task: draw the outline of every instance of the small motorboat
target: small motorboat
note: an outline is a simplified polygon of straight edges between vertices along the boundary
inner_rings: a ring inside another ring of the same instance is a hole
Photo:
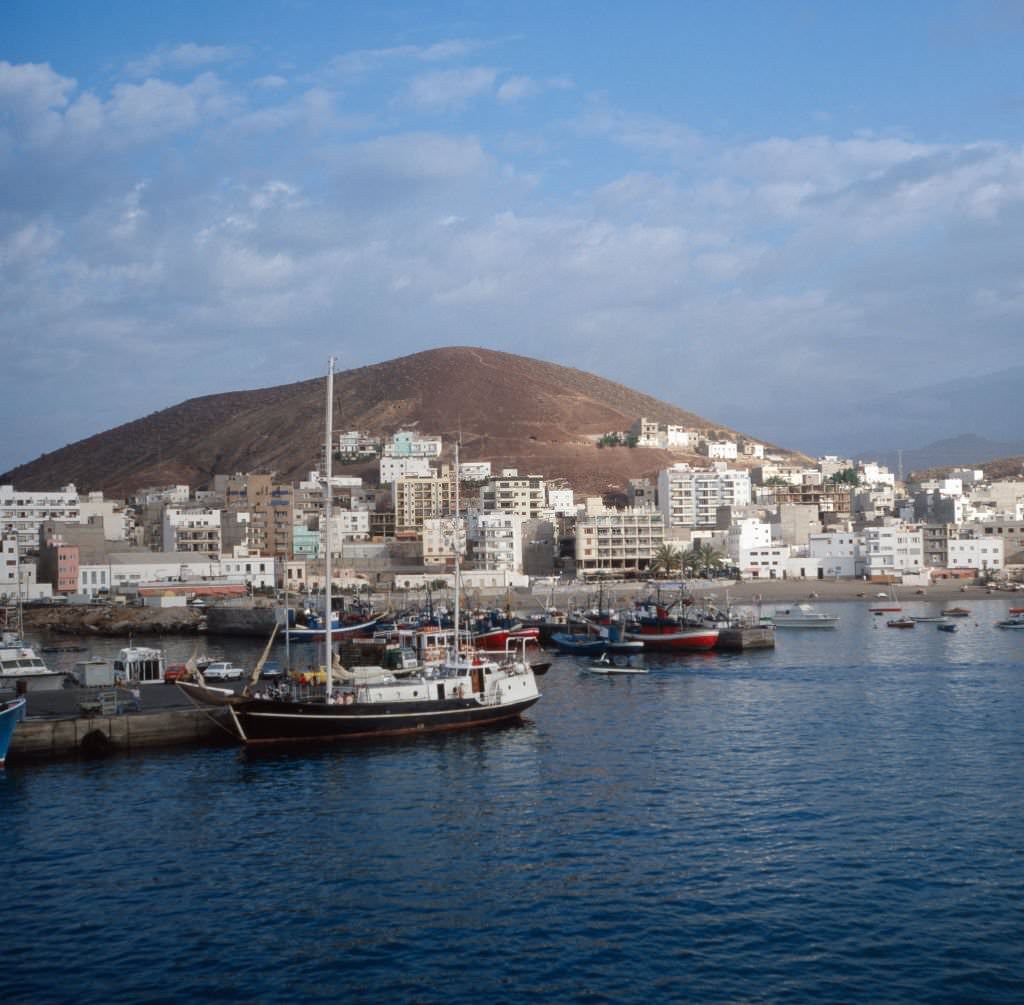
[[[608,659],[607,654],[603,654],[602,656],[581,667],[581,671],[594,674],[607,676],[622,675],[640,675],[648,673],[648,669],[627,664],[619,665]]]
[[[886,620],[886,626],[894,628],[913,628],[916,626],[916,622],[912,618],[905,616]]]
[[[941,622],[936,625],[937,630],[951,633],[955,633],[958,629],[957,625],[951,622]]]
[[[943,609],[942,614],[946,617],[969,617],[971,613],[969,609],[961,607],[953,607],[951,608]]]

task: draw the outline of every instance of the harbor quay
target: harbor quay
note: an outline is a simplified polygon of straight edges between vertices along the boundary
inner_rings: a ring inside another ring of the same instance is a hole
[[[223,728],[202,710],[195,708],[181,708],[159,712],[133,712],[55,717],[28,717],[21,722],[13,735],[7,758],[10,764],[77,756],[102,756],[110,754],[173,746],[226,745],[230,740]]]

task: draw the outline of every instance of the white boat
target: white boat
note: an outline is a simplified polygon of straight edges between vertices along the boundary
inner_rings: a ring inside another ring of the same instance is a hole
[[[19,687],[27,691],[57,690],[63,687],[69,676],[64,672],[51,670],[31,646],[11,633],[4,633],[0,647],[0,687]]]
[[[608,658],[607,654],[603,654],[600,658],[593,660],[587,665],[580,667],[580,671],[592,674],[606,676],[629,675],[643,675],[649,673],[646,668],[629,665],[617,665]]]
[[[1024,629],[1024,613],[1020,613],[1012,615],[1006,619],[996,622],[997,627],[1004,629]]]
[[[206,702],[202,693],[189,695],[201,703],[218,704],[235,736],[246,745],[336,741],[474,728],[517,719],[541,697],[531,665],[517,658],[490,660],[470,648],[454,647],[449,658],[436,668],[398,679],[391,674],[363,682],[359,668],[346,672],[335,659],[333,641],[325,637],[325,667],[331,667],[322,693],[318,690],[303,697],[277,697],[264,693]],[[325,611],[332,611],[331,521],[332,507],[332,426],[334,359],[329,362],[326,392],[324,505]],[[459,639],[459,547],[455,545],[455,639]],[[452,533],[458,534],[458,455],[456,450],[456,510]]]
[[[828,629],[835,628],[839,620],[838,616],[818,611],[811,604],[801,603],[790,607],[778,608],[767,618],[767,622],[778,628],[797,628]]]

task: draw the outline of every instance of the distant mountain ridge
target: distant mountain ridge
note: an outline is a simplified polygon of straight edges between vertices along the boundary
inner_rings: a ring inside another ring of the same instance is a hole
[[[461,437],[463,460],[490,460],[495,470],[508,466],[548,477],[563,477],[576,491],[594,493],[624,489],[628,478],[648,477],[681,458],[673,452],[638,448],[595,448],[594,438],[611,430],[626,430],[641,415],[661,423],[738,435],[734,430],[614,382],[582,371],[513,354],[478,348],[454,347],[431,350],[335,374],[334,431],[357,429],[386,437],[402,427],[442,436],[447,447]],[[318,378],[288,385],[195,398],[64,447],[0,475],[0,481],[22,490],[48,489],[73,482],[80,491],[100,490],[116,498],[145,486],[188,483],[192,488],[208,484],[214,474],[273,470],[285,481],[295,481],[320,464],[324,422],[324,379]]]
[[[993,462],[1012,465],[1013,458],[1024,454],[1024,443],[997,443],[972,434],[962,434],[955,437],[938,441],[919,448],[901,451],[890,449],[862,453],[857,456],[875,460],[885,465],[896,474],[902,468],[904,475],[937,469],[953,467],[981,467]]]

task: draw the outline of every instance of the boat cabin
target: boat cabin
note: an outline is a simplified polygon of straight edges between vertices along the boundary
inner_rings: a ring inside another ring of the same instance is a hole
[[[117,658],[114,662],[114,675],[129,684],[162,683],[164,679],[164,657],[161,650],[147,647],[129,647],[120,650]]]

